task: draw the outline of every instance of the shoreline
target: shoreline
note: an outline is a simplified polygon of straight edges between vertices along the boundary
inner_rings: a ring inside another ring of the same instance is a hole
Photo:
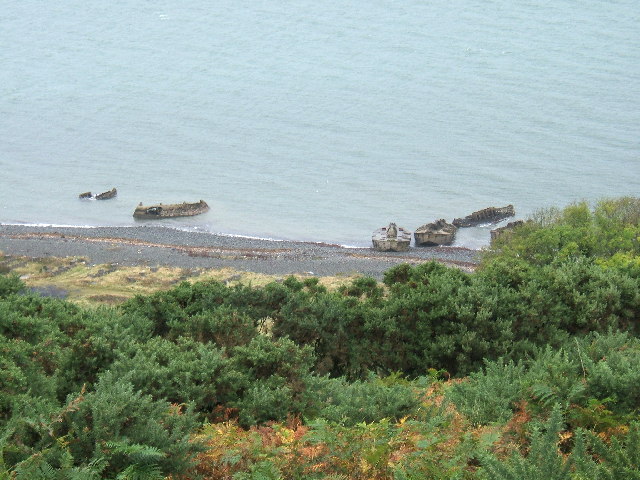
[[[163,266],[212,269],[231,268],[241,271],[273,275],[303,274],[317,276],[356,275],[370,276],[380,280],[386,270],[400,263],[417,264],[433,260],[468,271],[473,271],[478,262],[480,251],[459,247],[413,247],[407,252],[379,252],[367,247],[350,247],[317,242],[278,240],[216,234],[208,232],[182,230],[164,226],[130,226],[94,227],[11,225],[0,224],[0,252],[6,255],[36,258],[49,257],[86,257],[91,264],[108,264],[132,266]]]

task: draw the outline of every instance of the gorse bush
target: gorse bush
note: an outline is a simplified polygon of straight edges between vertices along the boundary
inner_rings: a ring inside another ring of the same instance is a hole
[[[217,405],[227,403],[235,399],[238,379],[231,371],[228,358],[224,355],[224,351],[214,345],[198,343],[188,338],[181,338],[174,342],[156,337],[144,343],[138,344],[134,350],[124,352],[114,361],[109,370],[120,378],[128,380],[134,387],[136,391],[150,395],[155,398],[161,398],[174,404],[194,404],[199,412],[206,414],[213,412]]]
[[[109,443],[117,442],[123,445],[135,445],[157,452],[151,467],[160,474],[165,475],[174,472],[186,471],[199,448],[190,439],[190,434],[197,425],[194,416],[189,412],[180,412],[179,407],[173,408],[166,402],[158,401],[134,391],[132,385],[122,380],[117,380],[111,375],[105,375],[97,385],[95,391],[90,393],[80,392],[69,396],[67,404],[61,407],[40,397],[23,398],[16,410],[16,414],[3,426],[2,449],[4,464],[12,465],[20,478],[41,478],[42,471],[57,470],[69,473],[78,470],[105,478],[113,478],[143,463],[138,458],[121,455],[110,447]]]
[[[25,286],[16,275],[0,275],[0,299],[20,292],[25,289]]]
[[[547,422],[535,429],[531,437],[531,443],[527,455],[515,454],[504,462],[492,455],[481,455],[481,467],[479,478],[489,480],[537,480],[541,479],[566,480],[636,480],[640,479],[640,424],[631,423],[629,432],[622,436],[613,438],[610,443],[606,443],[598,436],[582,430],[577,431],[569,455],[563,454],[560,447],[564,425],[560,408],[554,408]]]
[[[467,380],[453,385],[447,394],[447,398],[452,401],[460,412],[464,414],[475,424],[487,424],[495,422],[505,422],[513,415],[517,402],[523,399],[525,386],[525,367],[520,361],[517,365],[512,361],[505,363],[501,359],[491,362],[487,360],[484,370],[470,374]]]
[[[322,418],[328,421],[347,426],[354,425],[358,423],[372,423],[387,419],[396,421],[403,417],[414,414],[421,405],[411,383],[394,382],[389,385],[372,375],[368,380],[348,382],[343,378],[312,377],[306,391],[308,406],[305,414],[311,418]]]
[[[535,431],[532,436],[530,448],[527,456],[515,455],[507,462],[502,462],[490,456],[483,456],[482,461],[483,468],[481,478],[496,480],[538,480],[542,479],[557,480],[571,480],[571,463],[558,452],[559,435],[563,428],[563,421],[559,408],[554,408],[550,418],[543,428]]]
[[[631,199],[602,202],[592,213],[584,203],[573,206],[526,225],[505,237],[487,254],[479,271],[472,275],[432,262],[416,266],[398,265],[385,273],[386,291],[372,279],[359,279],[337,291],[329,292],[314,279],[301,281],[291,277],[260,289],[238,286],[230,288],[216,282],[191,285],[186,283],[169,292],[134,299],[123,307],[126,313],[140,315],[153,321],[155,333],[171,340],[186,335],[199,342],[212,342],[222,347],[243,346],[261,332],[280,338],[287,337],[299,345],[312,346],[315,357],[314,373],[358,379],[366,378],[369,370],[384,374],[396,371],[419,377],[429,368],[444,369],[452,375],[463,375],[482,368],[484,359],[516,360],[532,354],[537,346],[562,347],[572,336],[619,329],[638,334],[640,303],[640,268],[633,269],[634,262],[607,263],[612,255],[635,255],[638,251],[633,235],[639,232],[635,210],[638,203]]]
[[[587,427],[603,433],[616,431],[640,411],[640,397],[638,387],[640,360],[640,340],[625,333],[609,334],[604,335],[595,333],[579,340],[575,338],[560,349],[542,348],[537,350],[532,358],[517,362],[487,361],[484,370],[470,374],[466,380],[453,385],[447,393],[447,398],[474,423],[483,424],[506,421],[515,414],[518,407],[525,401],[532,413],[538,412],[544,414],[556,406],[572,427]]]

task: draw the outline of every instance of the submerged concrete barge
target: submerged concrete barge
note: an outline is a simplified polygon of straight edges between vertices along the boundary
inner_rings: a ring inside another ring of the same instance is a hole
[[[144,206],[141,202],[136,208],[133,214],[133,218],[146,219],[158,219],[198,215],[204,213],[209,210],[209,207],[205,201],[201,200],[199,202],[193,203],[184,202],[180,204],[161,204]]]
[[[379,251],[386,251],[403,252],[408,250],[411,242],[411,232],[408,231],[401,227],[397,227],[395,223],[390,223],[387,227],[383,227],[373,232],[372,239],[373,248]]]
[[[462,227],[471,227],[483,224],[487,224],[496,223],[504,219],[515,215],[515,210],[513,205],[508,205],[504,207],[489,207],[472,213],[463,218],[457,218],[453,220],[452,224],[459,228]]]

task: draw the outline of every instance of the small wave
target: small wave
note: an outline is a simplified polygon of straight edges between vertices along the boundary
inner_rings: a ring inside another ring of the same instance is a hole
[[[365,249],[369,248],[368,246],[351,244],[345,244],[323,241],[317,241],[297,239],[286,239],[262,236],[215,231],[208,229],[206,225],[155,225],[154,228],[163,228],[190,233],[199,233],[205,235],[212,235],[229,238],[235,238],[251,240],[284,243],[300,243],[321,246],[326,246],[353,249]],[[134,225],[133,228],[139,228]]]
[[[0,222],[0,226],[23,226],[30,227],[63,228],[91,229],[101,228],[105,228],[105,226],[85,225],[56,224],[52,223],[44,223],[22,222]]]
[[[207,229],[206,226],[199,225],[195,226],[177,225],[172,226],[162,225],[155,225],[154,228],[165,228],[180,231],[191,233],[200,233],[204,235],[213,235],[222,237],[237,238],[277,242],[282,242],[293,241],[291,240],[279,239],[268,237],[264,237],[220,232]]]

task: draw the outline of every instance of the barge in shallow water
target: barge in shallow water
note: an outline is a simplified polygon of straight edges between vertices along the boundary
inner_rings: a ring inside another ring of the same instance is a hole
[[[86,199],[105,200],[113,198],[117,196],[117,190],[115,187],[110,190],[96,195],[94,197],[90,191],[88,192],[81,193],[79,196],[80,199]]]
[[[383,227],[373,232],[372,238],[373,248],[379,251],[386,251],[403,252],[409,249],[411,238],[411,232],[408,231],[401,227],[397,227],[395,223],[390,223],[388,227]]]
[[[157,219],[199,215],[209,210],[209,207],[205,201],[201,200],[199,202],[193,203],[184,202],[180,204],[162,204],[145,206],[141,203],[135,210],[132,217],[143,219]]]
[[[515,215],[514,205],[508,205],[504,207],[489,207],[472,213],[463,218],[457,218],[453,220],[452,224],[457,227],[473,227],[478,225],[496,223],[504,219]]]
[[[454,241],[457,227],[451,224],[447,223],[443,218],[435,222],[423,225],[414,231],[415,246],[432,246],[449,245]]]

